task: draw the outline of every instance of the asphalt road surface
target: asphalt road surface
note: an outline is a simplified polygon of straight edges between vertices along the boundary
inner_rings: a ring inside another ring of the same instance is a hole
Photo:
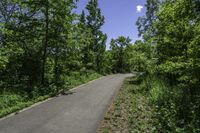
[[[110,104],[113,98],[121,86],[125,78],[133,75],[129,74],[118,74],[116,75],[110,75],[97,80],[82,86],[81,86],[74,90],[72,90],[73,93],[69,95],[65,95],[57,97],[38,105],[31,108],[16,115],[7,118],[0,121],[0,133],[95,133],[98,127],[100,122],[103,118],[104,114],[106,110]]]

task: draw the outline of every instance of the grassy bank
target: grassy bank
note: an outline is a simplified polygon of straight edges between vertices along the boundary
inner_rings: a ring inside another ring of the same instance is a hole
[[[110,132],[131,133],[145,132],[154,133],[164,132],[189,133],[196,133],[200,132],[200,127],[199,129],[200,121],[199,112],[200,110],[199,97],[191,97],[188,92],[186,94],[184,89],[180,89],[178,86],[174,86],[170,85],[167,81],[152,75],[148,75],[143,77],[134,77],[126,79],[123,85],[114,101],[110,107],[103,120],[98,131],[100,133],[112,133]]]
[[[154,126],[156,131],[161,132],[166,132],[187,133],[196,133],[200,132],[200,101],[199,92],[194,95],[190,93],[189,89],[183,87],[178,85],[171,85],[168,81],[161,77],[159,78],[154,75],[149,75],[144,78],[142,83],[139,87],[144,90],[148,93],[149,102],[155,107],[155,109],[153,113],[152,111],[153,117],[157,121],[154,121]]]
[[[154,107],[149,104],[149,100],[147,96],[146,95],[145,91],[140,89],[139,83],[140,81],[136,78],[138,77],[132,77],[134,78],[129,78],[125,80],[124,84],[120,90],[117,97],[114,100],[114,101],[110,107],[103,120],[98,131],[100,133],[113,133],[118,132],[122,133],[141,132],[153,132],[155,128],[153,126],[153,122],[155,121],[152,116],[152,113],[154,109]]]
[[[57,95],[57,92],[53,91],[53,90],[57,88],[52,87],[52,91],[43,93],[44,94],[37,93],[37,91],[32,93],[33,97],[32,95],[31,99],[28,95],[14,92],[7,92],[5,91],[4,93],[0,94],[0,118],[1,118],[7,115],[20,110],[24,108],[28,107],[34,104],[35,103],[42,101],[53,96]],[[73,87],[86,83],[90,81],[98,78],[102,76],[102,75],[95,73],[91,73],[86,75],[72,76],[66,77],[66,80],[65,87],[61,89],[65,91],[66,91],[73,88]],[[44,88],[39,88],[42,89],[46,89]]]

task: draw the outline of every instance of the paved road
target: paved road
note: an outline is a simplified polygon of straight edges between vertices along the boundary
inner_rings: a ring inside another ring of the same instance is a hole
[[[56,97],[50,100],[32,108],[13,116],[0,121],[0,133],[95,133],[101,120],[102,120],[104,114],[113,97],[119,89],[122,83],[125,78],[131,76],[130,74],[119,74],[107,76],[80,87],[72,91],[75,92],[71,95],[68,95]]]

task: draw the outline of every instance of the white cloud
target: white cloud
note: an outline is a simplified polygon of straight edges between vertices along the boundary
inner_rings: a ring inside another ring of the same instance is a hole
[[[135,8],[137,8],[137,12],[140,13],[144,7],[140,5],[136,5],[138,6]]]

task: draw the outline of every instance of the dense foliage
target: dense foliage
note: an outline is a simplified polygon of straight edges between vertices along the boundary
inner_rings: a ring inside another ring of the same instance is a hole
[[[106,45],[107,35],[101,31],[101,27],[104,23],[104,18],[98,5],[98,0],[90,0],[86,6],[87,16],[86,16],[84,11],[80,14],[75,14],[74,12],[78,1],[76,0],[26,0],[1,0],[0,3],[0,103],[3,103],[0,108],[0,116],[13,111],[6,110],[4,113],[3,110],[9,108],[14,111],[14,110],[19,109],[30,102],[37,102],[40,96],[54,95],[60,92],[64,89],[68,89],[74,86],[99,77],[99,74],[106,74],[106,68],[105,63],[106,57]],[[19,106],[14,109],[11,107],[19,105]]]
[[[199,126],[200,124],[200,29],[200,0],[147,0],[146,7],[147,11],[145,16],[139,18],[136,24],[138,27],[139,34],[143,39],[132,44],[130,38],[121,36],[116,39],[112,39],[110,43],[110,49],[106,50],[107,35],[103,33],[101,29],[105,21],[98,4],[98,0],[89,0],[85,10],[80,14],[74,13],[78,0],[4,0],[0,0],[0,104],[1,102],[0,110],[19,104],[23,107],[27,105],[27,101],[36,102],[34,98],[47,95],[59,93],[63,88],[68,88],[99,76],[97,73],[101,74],[118,73],[126,73],[136,71],[144,72],[145,77],[141,86],[145,90],[150,94],[152,104],[156,105],[156,109],[154,117],[159,120],[155,124],[157,130],[165,132],[200,132]]]
[[[147,62],[151,55],[150,56],[151,47],[147,46],[141,41],[136,42],[136,45],[132,45],[129,37],[124,37],[122,36],[116,39],[112,39],[110,49],[106,51],[106,45],[107,35],[102,32],[101,29],[105,21],[105,19],[101,12],[97,0],[90,0],[86,6],[86,9],[80,14],[75,14],[74,10],[77,4],[77,0],[62,0],[58,1],[52,0],[39,1],[29,0],[25,1],[19,0],[2,0],[0,3],[0,28],[1,26],[0,35],[0,83],[1,93],[8,92],[18,92],[32,97],[33,93],[48,93],[52,91],[58,92],[60,87],[61,88],[68,86],[69,77],[76,77],[90,74],[92,72],[96,72],[101,74],[130,72],[134,70],[143,71],[147,66]],[[146,54],[142,53],[144,49],[147,53]]]
[[[32,0],[23,1],[7,0],[2,0],[0,3],[0,17],[0,24],[1,28],[0,35],[1,42],[0,47],[0,82],[1,88],[4,88],[8,90],[19,89],[16,91],[24,91],[29,94],[31,94],[35,86],[39,87],[40,86],[47,87],[50,85],[61,86],[65,85],[67,81],[66,76],[78,75],[75,73],[86,74],[90,71],[96,71],[101,72],[103,71],[102,64],[106,47],[105,48],[106,36],[99,28],[104,24],[104,19],[98,6],[97,0],[90,0],[87,6],[88,15],[86,20],[84,12],[80,15],[73,12],[76,7],[77,0],[61,0],[57,1],[53,0],[38,1]]]
[[[0,3],[0,102],[2,105],[0,108],[0,117],[4,115],[30,105],[30,104],[57,94],[76,85],[80,84],[93,79],[99,77],[99,74],[122,73],[130,72],[134,70],[144,70],[147,59],[140,49],[149,49],[142,42],[138,42],[135,46],[131,44],[130,38],[122,36],[116,39],[112,39],[110,49],[106,50],[107,35],[101,31],[101,27],[104,25],[105,19],[98,4],[98,0],[89,0],[85,9],[81,14],[76,14],[74,11],[77,5],[78,0],[36,0],[1,0]],[[137,67],[133,66],[137,63]]]
[[[157,113],[154,115],[159,119],[159,123],[156,124],[158,129],[162,131],[179,132],[199,132],[200,118],[200,89],[200,58],[199,54],[200,38],[199,26],[200,24],[200,0],[177,0],[173,1],[167,0],[162,1],[156,0],[147,0],[147,5],[146,3],[147,11],[146,16],[139,18],[137,23],[140,33],[142,36],[145,44],[151,46],[151,56],[148,60],[150,65],[146,69],[147,76],[144,82],[144,86],[151,94],[153,103],[157,105]]]

